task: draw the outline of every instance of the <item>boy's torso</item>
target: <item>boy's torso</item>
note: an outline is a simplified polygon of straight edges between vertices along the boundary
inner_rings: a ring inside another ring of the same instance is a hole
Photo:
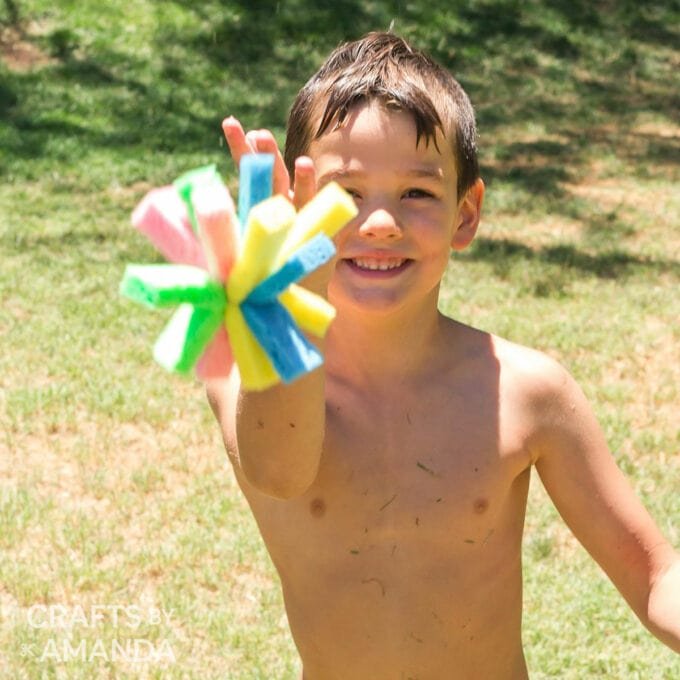
[[[466,336],[471,348],[465,359],[422,384],[406,386],[381,395],[368,395],[328,378],[326,440],[319,475],[310,489],[299,498],[282,502],[257,493],[238,475],[282,582],[288,617],[309,680],[407,678],[526,678],[521,645],[521,540],[530,470],[527,441],[531,431],[517,374],[517,348],[470,329]]]

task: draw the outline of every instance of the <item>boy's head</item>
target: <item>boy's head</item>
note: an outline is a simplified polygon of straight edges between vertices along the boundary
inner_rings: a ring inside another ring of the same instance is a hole
[[[333,51],[319,70],[300,91],[292,107],[288,122],[285,152],[285,162],[292,177],[296,158],[307,153],[312,142],[328,131],[341,126],[352,108],[362,102],[378,100],[385,106],[410,113],[414,117],[418,144],[423,136],[426,143],[435,143],[438,127],[450,146],[454,156],[457,174],[457,196],[461,199],[479,176],[476,146],[476,130],[473,110],[467,95],[453,76],[422,52],[413,49],[402,39],[390,33],[370,33],[359,40],[342,45]]]

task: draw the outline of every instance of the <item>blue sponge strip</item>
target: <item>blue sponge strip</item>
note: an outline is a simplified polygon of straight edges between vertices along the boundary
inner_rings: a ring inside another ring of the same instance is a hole
[[[296,282],[330,260],[336,251],[332,241],[325,234],[319,234],[298,249],[281,268],[259,283],[246,298],[246,302],[260,304],[272,301],[291,284]]]
[[[256,153],[242,156],[239,169],[239,182],[238,215],[242,233],[245,229],[249,212],[252,207],[271,196],[273,188],[273,177],[274,155]]]
[[[289,313],[279,302],[275,301],[265,304],[242,303],[241,310],[249,327],[264,350],[284,383],[288,383],[320,366],[323,361],[321,354],[299,331]]]

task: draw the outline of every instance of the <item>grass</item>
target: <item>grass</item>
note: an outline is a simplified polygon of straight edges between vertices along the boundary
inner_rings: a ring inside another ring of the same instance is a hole
[[[0,7],[0,333],[0,668],[0,676],[17,678],[296,678],[298,662],[287,628],[275,573],[233,480],[199,385],[166,375],[151,363],[148,350],[163,321],[119,299],[115,291],[125,263],[156,261],[157,255],[128,225],[130,211],[149,187],[166,183],[188,168],[214,160],[233,186],[234,173],[220,138],[219,121],[232,112],[251,127],[268,126],[282,139],[286,112],[295,92],[337,41],[391,24],[454,70],[477,104],[483,173],[488,185],[484,222],[475,246],[452,261],[442,294],[442,307],[457,318],[548,352],[568,365],[592,401],[618,461],[670,540],[680,547],[678,392],[680,381],[680,255],[678,183],[678,3],[492,1],[464,2],[218,2],[60,2],[6,0]],[[679,659],[644,632],[611,586],[561,523],[537,481],[532,485],[525,542],[525,645],[532,678],[677,678]],[[39,659],[49,641],[69,639],[65,631],[29,625],[31,606],[137,605],[146,612],[163,607],[171,620],[130,630],[109,619],[92,628],[75,625],[72,641],[168,640],[177,661],[150,663]]]

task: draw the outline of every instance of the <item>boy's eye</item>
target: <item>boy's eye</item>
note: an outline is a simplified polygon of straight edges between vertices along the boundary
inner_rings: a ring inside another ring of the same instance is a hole
[[[353,199],[357,200],[361,199],[361,195],[360,194],[357,190],[347,187],[343,187],[344,189]]]
[[[431,192],[423,189],[416,188],[412,188],[406,191],[405,191],[402,197],[407,199],[428,198],[433,198],[434,196]]]

